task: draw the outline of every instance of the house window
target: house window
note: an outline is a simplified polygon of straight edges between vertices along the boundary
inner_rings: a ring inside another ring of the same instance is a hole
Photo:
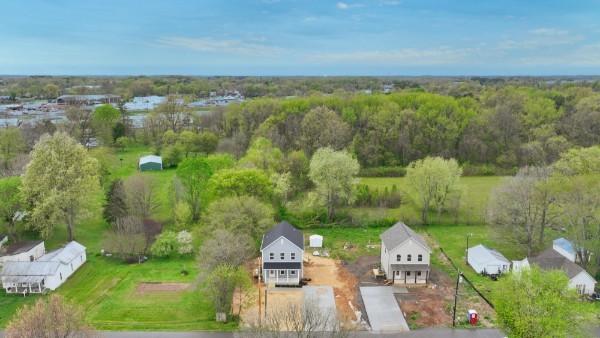
[[[59,273],[60,280],[62,280],[63,279],[62,274],[63,273]]]
[[[395,275],[398,276],[400,275],[400,271],[396,270],[398,271],[395,271]]]
[[[291,270],[290,273],[291,275],[295,275],[296,273],[296,271],[295,270]]]
[[[290,256],[291,260],[295,260],[295,253],[291,253]]]
[[[399,263],[401,260],[401,255],[398,254],[396,257],[396,259]]]
[[[406,273],[406,276],[410,276],[411,274],[410,270],[409,272],[408,270]]]
[[[32,263],[34,261],[34,257],[32,254],[29,258]]]
[[[420,255],[419,253],[418,257],[418,261],[421,262],[423,258],[421,253]]]
[[[275,270],[269,270],[269,273],[272,277],[275,273]]]
[[[411,262],[410,261],[412,260],[412,256],[413,255],[409,254],[407,256],[407,261]]]
[[[73,265],[71,262],[70,266],[72,271],[75,269],[73,269]]]
[[[285,270],[280,270],[280,275],[285,275]]]
[[[272,260],[274,259],[274,253],[271,252],[269,255],[271,261]]]
[[[283,260],[285,259],[285,254],[284,253],[280,253],[280,259]]]
[[[421,276],[422,272],[421,274],[421,271],[418,271],[417,274],[417,276]]]

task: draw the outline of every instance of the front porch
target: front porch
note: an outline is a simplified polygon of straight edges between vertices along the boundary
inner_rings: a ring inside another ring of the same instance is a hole
[[[425,264],[391,264],[392,271],[391,272],[391,276],[387,276],[388,280],[392,280],[393,284],[412,285],[426,285],[429,280],[429,265]]]
[[[263,273],[264,273],[264,283],[268,285],[270,284],[279,285],[300,285],[301,275],[300,270],[296,269],[265,269]]]

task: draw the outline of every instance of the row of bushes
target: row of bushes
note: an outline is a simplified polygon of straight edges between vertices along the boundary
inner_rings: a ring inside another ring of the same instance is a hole
[[[516,174],[517,168],[503,168],[490,164],[473,164],[465,163],[462,165],[463,171],[463,176],[511,176]],[[359,172],[359,177],[404,177],[406,174],[406,168],[398,166],[386,166],[384,167],[377,167],[361,168]]]
[[[391,190],[386,187],[384,189],[374,188],[370,188],[368,185],[362,184],[357,185],[356,198],[354,205],[358,207],[369,207],[392,208],[398,208],[402,203],[403,197],[397,186],[393,184]]]

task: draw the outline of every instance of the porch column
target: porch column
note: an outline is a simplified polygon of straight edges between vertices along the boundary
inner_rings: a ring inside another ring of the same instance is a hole
[[[413,283],[417,284],[417,271],[412,272],[414,273],[415,277],[415,280],[414,278],[415,282]]]
[[[404,271],[404,283],[405,285],[407,281],[406,272],[407,271]]]

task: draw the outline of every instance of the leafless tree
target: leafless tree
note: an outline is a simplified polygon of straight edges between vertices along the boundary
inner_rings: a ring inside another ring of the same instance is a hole
[[[488,205],[487,216],[488,222],[495,226],[496,234],[503,239],[525,246],[528,255],[532,254],[535,249],[543,244],[545,230],[551,222],[550,207],[556,201],[548,182],[551,172],[549,168],[537,167],[526,167],[519,170],[516,176],[508,179],[500,186],[493,191]]]
[[[249,323],[249,325],[236,334],[236,337],[245,338],[263,337],[278,338],[288,337],[303,338],[346,338],[351,336],[352,328],[344,324],[339,320],[334,311],[325,311],[319,307],[315,300],[309,299],[302,305],[291,303],[276,308],[269,312],[261,322]]]
[[[255,250],[253,244],[252,238],[245,234],[235,233],[221,229],[217,229],[210,238],[205,241],[200,249],[199,254],[200,267],[206,271],[211,271],[216,267],[223,264],[229,264],[236,267],[241,265],[253,256]]]
[[[155,188],[155,183],[152,177],[140,174],[136,174],[126,179],[124,183],[127,199],[128,207],[131,212],[142,218],[149,218],[154,210],[159,206],[157,199]]]
[[[126,261],[138,261],[146,251],[148,246],[147,238],[144,232],[143,223],[140,218],[133,216],[128,216],[126,217],[117,219],[114,223],[112,231],[108,233],[104,243],[105,249],[110,253]]]
[[[26,305],[15,313],[13,318],[8,325],[5,333],[7,338],[82,338],[95,337],[99,336],[86,325],[83,312],[78,308],[64,301],[62,297],[58,295],[53,295],[48,298],[40,298],[34,305]]]

